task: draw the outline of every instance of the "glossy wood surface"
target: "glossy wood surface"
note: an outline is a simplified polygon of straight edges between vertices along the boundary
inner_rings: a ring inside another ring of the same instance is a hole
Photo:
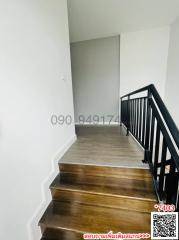
[[[60,172],[67,173],[77,174],[81,176],[83,175],[98,176],[112,177],[123,178],[139,179],[150,178],[150,181],[152,177],[151,174],[148,169],[134,168],[136,167],[130,168],[119,167],[115,167],[109,166],[111,167],[103,166],[88,165],[72,164],[65,164],[60,162],[59,164],[59,168]]]
[[[155,198],[152,182],[150,181],[135,180],[123,178],[117,179],[116,178],[108,180],[108,178],[102,177],[93,177],[89,178],[89,176],[85,178],[77,177],[75,180],[75,177],[68,174],[68,175],[64,177],[65,174],[61,173],[63,174],[57,176],[57,177],[54,181],[51,186],[51,188],[60,189],[69,189],[72,191],[76,191],[87,192],[105,195],[118,196],[128,197],[130,198],[145,199],[153,201]],[[86,181],[84,180],[87,179]]]
[[[66,202],[54,201],[49,206],[40,222],[40,225],[50,228],[56,229],[60,229],[73,231],[81,233],[87,233],[108,232],[110,231],[127,233],[148,232],[150,231],[150,213],[142,213],[128,210],[128,211],[121,209],[117,209],[95,206],[88,205],[75,203],[71,204]]]
[[[150,233],[150,214],[154,209],[154,205],[156,202],[156,198],[153,187],[151,175],[148,169],[140,169],[135,167],[131,168],[126,167],[106,166],[83,164],[79,164],[61,163],[60,160],[59,167],[60,172],[51,184],[50,189],[52,196],[52,201],[40,220],[39,224],[43,235],[42,240],[78,240],[83,239],[82,234],[87,232],[94,233],[106,233],[110,231],[126,233],[134,233],[145,232]],[[93,137],[94,129],[90,132],[88,128],[86,132],[82,131],[82,136],[84,135],[87,139],[87,133]],[[110,128],[106,131],[112,131],[112,135],[114,130]]]

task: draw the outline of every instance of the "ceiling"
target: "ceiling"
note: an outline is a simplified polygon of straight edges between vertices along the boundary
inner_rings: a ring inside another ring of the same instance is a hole
[[[171,24],[179,15],[179,0],[68,0],[69,17],[70,31],[70,38],[71,42],[86,40],[110,36],[117,35],[123,32],[142,30],[164,26]]]

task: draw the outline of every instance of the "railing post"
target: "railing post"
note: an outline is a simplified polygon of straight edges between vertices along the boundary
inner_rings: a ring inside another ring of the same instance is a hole
[[[126,136],[129,136],[130,126],[130,105],[129,104],[130,100],[130,96],[128,96],[127,103],[127,132]]]
[[[122,126],[122,97],[120,100],[120,126]]]
[[[151,110],[150,103],[149,101],[152,96],[150,88],[148,89],[147,104],[147,109],[146,124],[146,129],[145,142],[144,149],[145,147],[144,158],[143,162],[145,163],[148,163],[149,157],[149,144],[150,138],[149,140],[150,130],[151,114]]]

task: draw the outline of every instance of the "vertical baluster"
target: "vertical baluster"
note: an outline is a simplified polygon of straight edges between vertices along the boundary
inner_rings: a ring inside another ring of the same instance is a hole
[[[149,161],[152,162],[153,151],[153,147],[154,135],[155,119],[154,115],[153,114],[152,112],[151,128],[150,135],[150,148],[149,153],[150,151],[149,155],[150,153]]]
[[[121,108],[121,120],[123,124],[124,122],[124,101],[122,101]]]
[[[120,107],[120,126],[122,126],[122,99],[121,97],[120,104],[121,102]]]
[[[136,121],[137,125],[137,130],[136,135],[138,141],[139,138],[139,114],[140,110],[139,107],[140,107],[139,103],[139,99],[135,99],[137,100],[137,117]]]
[[[127,103],[127,127],[126,125],[127,129],[127,135],[126,133],[127,137],[129,135],[130,125],[130,96],[128,96]]]
[[[146,126],[145,144],[145,151],[144,162],[148,162],[148,158],[149,156],[148,157],[149,147],[149,140],[150,132],[151,116],[151,108],[150,103],[151,93],[149,89],[148,91],[147,106]]]
[[[134,99],[134,135],[136,138],[136,99]]]
[[[126,99],[123,104],[124,104],[124,124],[126,127]]]
[[[138,124],[138,100],[136,98],[136,131],[135,135],[137,139],[137,132],[138,126],[137,128]]]
[[[126,99],[126,128],[128,125],[128,101]]]
[[[125,99],[124,106],[124,123],[126,127],[126,101]]]
[[[122,122],[124,122],[124,102],[122,100]]]
[[[141,142],[141,138],[142,124],[142,106],[143,98],[140,98],[139,100],[140,108],[140,112],[139,125],[139,142]]]
[[[126,100],[126,126],[128,129],[128,100]]]
[[[130,129],[131,133],[133,133],[133,101],[131,98],[130,102],[131,100],[131,109],[130,122],[131,120]]]
[[[137,133],[136,137],[137,135],[137,139],[138,141],[139,128],[139,105],[140,107],[139,103],[139,99],[137,99]]]
[[[145,134],[146,120],[146,98],[144,98],[143,107],[143,123],[142,138],[142,144],[144,147]]]
[[[160,129],[158,125],[158,124],[157,122],[157,127],[155,128],[157,128],[156,132],[156,136],[155,149],[154,164],[153,172],[154,170],[153,174],[154,172],[154,178],[157,179],[157,167],[159,154],[159,150],[160,136]]]
[[[121,125],[123,121],[123,101],[121,99],[121,115],[120,117],[121,121]]]
[[[134,103],[134,98],[132,101],[132,132],[134,136],[134,125],[135,121],[134,116],[135,118],[134,110],[135,112]]]
[[[122,116],[123,120],[123,124],[125,124],[125,101],[123,101],[123,106],[122,104],[123,108],[123,118]]]
[[[135,138],[137,134],[137,100],[135,100]]]
[[[131,133],[132,130],[132,103],[131,98],[129,103],[130,113],[130,128],[129,129]]]
[[[163,200],[163,190],[164,182],[165,166],[166,159],[167,149],[167,145],[165,139],[163,138],[162,154],[161,159],[161,166],[159,178],[159,191],[160,199]]]
[[[138,142],[140,138],[140,116],[141,112],[140,105],[140,97],[138,100]]]

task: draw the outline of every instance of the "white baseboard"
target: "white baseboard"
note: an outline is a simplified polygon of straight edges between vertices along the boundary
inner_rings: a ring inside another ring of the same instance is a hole
[[[130,131],[129,134],[137,144],[141,149],[142,150],[144,151],[144,149],[141,145],[132,134]],[[127,129],[125,125],[123,123],[122,125],[125,129],[127,132]]]
[[[74,135],[70,137],[64,145],[59,147],[59,148],[52,158],[51,160],[52,164],[52,168],[50,173],[49,171],[49,174],[44,180],[41,185],[41,189],[42,201],[39,205],[35,211],[33,215],[28,222],[27,226],[28,232],[28,239],[31,240],[36,240],[41,238],[41,234],[40,227],[38,227],[38,223],[44,212],[48,206],[52,199],[51,196],[49,189],[49,186],[52,182],[58,173],[59,172],[58,163],[60,159],[64,154],[71,146],[76,140],[77,138],[75,133]]]

